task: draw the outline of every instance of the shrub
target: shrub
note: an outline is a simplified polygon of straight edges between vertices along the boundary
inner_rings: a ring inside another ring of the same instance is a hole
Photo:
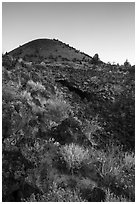
[[[110,192],[109,188],[107,191],[106,189],[106,198],[105,202],[132,202],[126,198],[122,196],[116,196],[114,193]]]
[[[134,198],[135,185],[134,181],[135,177],[134,153],[128,154],[130,153],[125,153],[122,149],[122,147],[118,145],[110,144],[110,146],[106,147],[106,151],[104,150],[97,150],[92,152],[93,156],[92,161],[93,159],[95,164],[96,164],[98,160],[100,164],[98,168],[97,166],[99,172],[103,179],[102,184],[108,188],[114,193],[118,196],[126,196],[126,198],[132,199],[133,202]]]
[[[53,183],[53,185],[50,191],[48,192],[46,201],[59,202],[82,202],[82,201],[84,202],[76,190],[73,191],[69,189],[70,188],[64,189],[59,187],[59,189],[56,185],[56,183]]]
[[[84,202],[85,200],[80,197],[79,192],[70,190],[69,188],[65,189],[64,189],[60,187],[58,188],[56,184],[57,183],[53,183],[53,184],[50,189],[48,193],[42,195],[38,195],[32,194],[29,199],[26,200],[26,202]]]
[[[46,111],[48,114],[47,118],[48,116],[52,121],[59,122],[63,120],[68,117],[69,112],[71,107],[69,106],[71,105],[67,104],[64,100],[59,99],[55,97],[55,98],[47,100],[46,104],[45,105]]]
[[[29,86],[32,90],[36,91],[40,90],[41,91],[45,90],[45,88],[41,83],[37,82],[35,83],[34,81],[30,80],[27,82],[28,88]]]
[[[90,158],[89,150],[84,148],[85,147],[80,146],[76,144],[72,143],[72,144],[62,146],[60,150],[61,154],[63,158],[67,164],[69,169],[73,171],[73,169],[79,169],[84,161],[89,160]]]
[[[134,169],[135,167],[135,156],[134,152],[130,153],[129,152],[125,152],[123,160],[124,162],[124,166],[130,170],[131,168]]]
[[[82,131],[86,137],[90,142],[92,146],[97,146],[97,143],[96,145],[97,140],[99,137],[101,132],[103,132],[103,128],[101,126],[98,121],[98,118],[97,117],[91,120],[92,121],[85,120],[85,123],[83,125]],[[98,142],[99,144],[99,141]]]

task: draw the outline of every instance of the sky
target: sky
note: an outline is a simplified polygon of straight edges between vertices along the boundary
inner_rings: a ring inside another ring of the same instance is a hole
[[[2,52],[4,53],[12,50],[20,45],[22,45],[32,40],[42,38],[57,39],[91,56],[98,53],[101,60],[107,63],[107,62],[123,64],[127,59],[132,65],[135,64],[135,3],[131,2],[67,2],[4,2],[2,4]]]

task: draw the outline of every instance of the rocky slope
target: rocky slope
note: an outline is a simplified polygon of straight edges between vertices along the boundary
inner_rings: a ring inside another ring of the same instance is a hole
[[[135,171],[134,148],[134,105],[135,101],[134,96],[134,75],[135,67],[126,62],[123,66],[106,64],[99,60],[98,55],[91,57],[57,40],[40,39],[25,44],[3,56],[3,68],[2,72],[3,76],[3,91],[2,95],[3,99],[3,110],[2,114],[3,120],[2,128],[3,146],[3,201],[23,201],[36,202],[40,201],[63,202],[76,202],[86,201],[97,202],[104,201],[108,202],[127,201],[134,201],[135,197],[134,180]]]

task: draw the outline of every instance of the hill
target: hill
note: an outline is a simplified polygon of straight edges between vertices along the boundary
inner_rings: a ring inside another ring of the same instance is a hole
[[[83,53],[82,53],[74,48],[69,46],[69,45],[62,42],[58,40],[44,39],[36,39],[21,46],[8,53],[11,55],[16,57],[20,57],[29,61],[35,61],[39,59],[39,58],[42,59],[48,58],[56,60],[58,59],[58,60],[63,58],[63,59],[72,61],[73,60],[79,60],[86,59],[84,60],[89,60],[93,59],[89,56]]]
[[[19,52],[20,47],[4,55],[2,59],[2,106],[3,110],[2,115],[2,127],[3,179],[2,177],[3,186],[2,193],[3,201],[10,202],[22,201],[29,202],[79,202],[83,201],[94,202],[114,202],[135,201],[135,103],[135,66],[132,66],[127,62],[120,66],[113,64],[106,64],[100,61],[97,54],[92,58],[83,53],[78,52],[74,49],[56,40],[41,39],[21,45],[21,52]],[[59,56],[53,54],[60,52],[60,58]]]

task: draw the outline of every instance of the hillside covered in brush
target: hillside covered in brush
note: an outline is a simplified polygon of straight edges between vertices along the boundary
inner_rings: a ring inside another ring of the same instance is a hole
[[[2,168],[3,172],[2,177],[2,193],[3,201],[10,202],[89,202],[120,202],[135,201],[135,114],[135,66],[131,66],[127,61],[122,65],[105,63],[100,60],[98,54],[91,57],[57,40],[39,39],[25,44],[2,56],[2,133]]]

